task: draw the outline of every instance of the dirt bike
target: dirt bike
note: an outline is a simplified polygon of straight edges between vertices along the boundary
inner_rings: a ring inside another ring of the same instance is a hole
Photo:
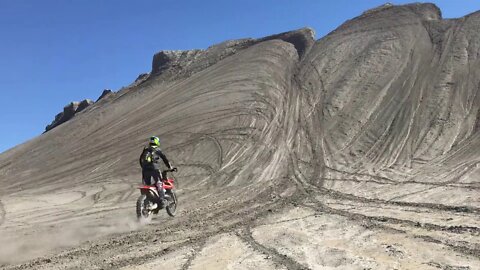
[[[165,208],[169,216],[174,217],[176,212],[177,204],[178,204],[177,197],[175,192],[174,179],[170,178],[167,178],[167,172],[176,172],[177,170],[175,167],[174,169],[162,171],[162,175],[163,175],[168,179],[163,180],[163,187],[165,190],[165,194],[166,204],[162,207],[159,193],[155,185],[143,185],[139,187],[141,194],[137,200],[136,205],[136,210],[137,218],[142,221],[151,221],[153,214],[157,214],[161,209]]]

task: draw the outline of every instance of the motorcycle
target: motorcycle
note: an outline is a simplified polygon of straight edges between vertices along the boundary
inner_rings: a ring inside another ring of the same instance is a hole
[[[165,175],[165,179],[162,184],[165,190],[165,194],[166,204],[162,207],[159,193],[155,185],[143,185],[139,187],[141,194],[137,200],[136,205],[136,212],[138,220],[147,222],[151,221],[153,214],[157,214],[161,209],[165,208],[168,215],[174,217],[176,213],[177,203],[178,205],[177,197],[175,192],[174,179],[170,178],[167,178],[166,173],[169,172],[177,172],[176,168],[173,169],[162,171],[162,175]]]

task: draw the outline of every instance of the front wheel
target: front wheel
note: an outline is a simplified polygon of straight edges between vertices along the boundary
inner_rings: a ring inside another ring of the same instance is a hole
[[[169,198],[168,199],[168,205],[166,206],[166,210],[169,216],[174,217],[176,213],[177,203],[178,203],[176,193],[172,190],[169,191],[167,191],[167,194],[171,197]]]
[[[148,209],[148,207],[151,203],[147,197],[147,196],[142,194],[137,200],[136,205],[136,212],[138,220],[142,222],[150,222],[152,218],[152,211]]]

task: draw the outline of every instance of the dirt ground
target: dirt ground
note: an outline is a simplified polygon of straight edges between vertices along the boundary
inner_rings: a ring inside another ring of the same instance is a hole
[[[437,7],[430,4],[413,4],[404,6],[385,6],[369,11],[345,23],[325,37],[315,41],[313,30],[307,28],[260,39],[229,41],[201,51],[161,52],[155,56],[151,75],[92,105],[67,122],[0,155],[0,269],[11,269],[307,269],[480,269],[480,33],[480,12],[453,20],[443,20]],[[148,138],[155,134],[161,138],[162,149],[180,171],[171,175],[176,180],[179,203],[177,216],[173,218],[162,212],[146,225],[136,221],[135,208],[141,172],[137,163],[140,153]]]

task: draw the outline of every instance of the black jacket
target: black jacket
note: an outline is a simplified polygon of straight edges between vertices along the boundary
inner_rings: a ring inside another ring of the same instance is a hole
[[[141,165],[142,170],[159,170],[160,168],[159,163],[159,159],[161,158],[166,166],[170,169],[172,167],[168,159],[158,147],[149,145],[149,146],[144,147],[139,159],[140,167]],[[143,162],[142,158],[144,154],[144,152],[150,150],[151,150],[153,154],[154,160],[153,158],[153,163],[145,164]]]

